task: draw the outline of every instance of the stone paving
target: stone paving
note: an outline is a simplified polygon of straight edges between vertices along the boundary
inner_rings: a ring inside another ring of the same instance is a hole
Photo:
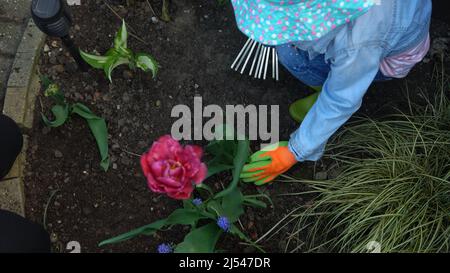
[[[37,76],[34,68],[37,54],[45,35],[39,31],[30,18],[30,0],[0,0],[0,112],[12,118],[23,129],[31,129],[36,95],[39,90],[39,85]],[[28,136],[24,134],[24,144],[23,149],[10,172],[0,183],[0,209],[4,209],[24,215],[24,196],[23,173],[26,162],[25,152],[28,145]]]
[[[30,0],[1,0],[0,3],[0,112],[3,108],[3,104],[9,75],[11,73],[12,67],[19,44],[22,38],[22,35],[26,28],[30,17]]]

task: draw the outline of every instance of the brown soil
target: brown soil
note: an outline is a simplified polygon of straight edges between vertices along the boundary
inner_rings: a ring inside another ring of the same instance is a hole
[[[107,120],[109,132],[111,168],[106,174],[99,167],[99,157],[95,142],[83,120],[75,117],[62,127],[50,130],[39,120],[41,105],[37,104],[35,127],[30,134],[29,163],[26,180],[26,214],[30,219],[42,223],[45,216],[47,229],[51,233],[55,251],[66,252],[65,247],[68,241],[79,241],[83,252],[154,252],[160,242],[180,242],[186,232],[181,228],[159,233],[151,237],[141,237],[115,245],[98,248],[97,244],[102,240],[167,216],[180,203],[163,196],[152,193],[147,187],[139,166],[139,159],[135,154],[142,154],[157,137],[169,133],[175,119],[170,117],[172,106],[179,104],[192,105],[195,94],[202,96],[204,104],[249,104],[280,105],[280,137],[285,140],[297,126],[288,116],[287,105],[310,92],[305,86],[282,70],[280,82],[256,80],[230,70],[229,66],[245,41],[245,37],[237,30],[230,5],[220,6],[215,1],[187,0],[174,0],[171,11],[173,21],[153,23],[146,1],[138,2],[133,8],[112,4],[117,13],[125,18],[131,32],[139,36],[145,44],[130,36],[129,47],[134,50],[151,53],[161,64],[160,72],[155,80],[140,71],[131,71],[122,66],[114,71],[112,84],[108,82],[102,71],[92,70],[87,73],[80,72],[58,40],[47,38],[48,52],[42,51],[39,69],[41,74],[49,76],[62,87],[69,101],[83,103]],[[101,1],[97,0],[72,8],[75,25],[72,32],[77,44],[86,51],[104,53],[110,46],[121,21]],[[297,196],[287,197],[279,194],[305,191],[301,184],[276,183],[261,189],[272,197],[275,207],[267,209],[248,209],[241,220],[247,234],[254,239],[263,234],[293,208],[308,201]],[[373,116],[385,113],[394,106],[402,106],[401,89],[406,85],[404,80],[374,85],[369,92],[361,113]],[[294,171],[306,178],[312,178],[314,171],[328,171],[326,162],[300,164]],[[433,61],[417,68],[408,79],[425,86],[433,67]],[[227,236],[217,247],[228,251],[243,252],[256,251]],[[284,250],[284,236],[280,235],[262,244],[267,251],[279,252]],[[227,176],[222,176],[205,182],[215,186],[228,183]],[[42,106],[48,111],[47,99],[41,95]],[[254,192],[254,186],[247,186],[245,191]],[[55,194],[46,208],[50,195],[56,190]],[[155,0],[154,9],[160,10]]]

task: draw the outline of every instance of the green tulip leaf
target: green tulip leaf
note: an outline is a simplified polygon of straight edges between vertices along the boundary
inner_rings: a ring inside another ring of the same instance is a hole
[[[159,220],[147,225],[138,228],[101,242],[98,246],[103,246],[108,244],[112,244],[128,240],[137,236],[142,235],[150,236],[151,235],[165,227],[169,226],[178,225],[195,225],[198,220],[206,218],[206,217],[200,214],[197,210],[191,209],[177,209],[170,214],[167,218]]]
[[[215,215],[214,219],[222,215],[224,215],[224,212],[221,203],[217,200],[210,200],[207,204],[207,210]]]
[[[47,126],[55,128],[60,126],[64,124],[67,120],[69,116],[69,109],[68,105],[56,105],[51,108],[51,112],[52,112],[55,119],[51,121],[42,113],[41,114],[43,121],[45,124]]]
[[[223,214],[219,216],[226,216],[229,220],[229,221],[233,223],[237,221],[240,216],[244,213],[243,206],[244,198],[241,192],[238,187],[234,187],[228,194],[224,195],[221,202],[222,213]]]
[[[257,208],[267,208],[267,204],[264,202],[256,199],[250,198],[244,200],[244,205],[245,205]]]
[[[205,180],[214,175],[221,172],[233,169],[233,166],[231,165],[216,164],[212,163],[208,163],[207,166],[208,166],[208,170],[207,174],[205,178]]]
[[[128,240],[137,236],[142,235],[144,234],[149,236],[160,229],[163,228],[166,222],[166,219],[162,219],[141,227],[130,231],[109,239],[103,241],[99,243],[99,247],[110,244],[113,244]]]
[[[215,223],[211,223],[192,230],[187,234],[182,243],[178,244],[174,251],[176,253],[213,253],[217,242],[220,236],[223,232]]]
[[[104,171],[108,170],[110,162],[109,163],[108,144],[108,133],[106,123],[104,119],[99,117],[92,113],[90,109],[84,105],[80,103],[75,103],[72,108],[72,112],[77,114],[86,120],[91,131],[97,143],[98,148],[101,156],[101,162],[100,164]]]
[[[219,198],[227,195],[228,194],[232,193],[235,188],[237,187],[240,177],[241,172],[250,155],[249,141],[247,139],[245,140],[237,140],[236,143],[236,149],[234,155],[233,161],[232,180],[230,184],[226,189],[221,192],[217,194],[215,198]]]

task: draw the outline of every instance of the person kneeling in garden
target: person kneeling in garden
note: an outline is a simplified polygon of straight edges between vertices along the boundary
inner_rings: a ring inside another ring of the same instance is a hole
[[[43,227],[15,213],[0,209],[0,253],[17,253],[50,252],[50,237]],[[17,124],[10,118],[0,113],[0,183],[6,183],[1,180],[5,177],[11,169],[23,146],[23,139],[21,131]]]
[[[429,32],[432,5],[430,0],[241,0],[232,0],[237,23],[240,30],[249,37],[263,44],[276,47],[280,62],[298,79],[315,90],[314,94],[293,103],[289,109],[291,116],[301,124],[288,141],[279,142],[256,153],[251,158],[250,163],[244,167],[241,177],[245,182],[254,182],[259,185],[269,182],[288,170],[298,162],[319,160],[323,154],[327,141],[361,106],[363,97],[372,82],[406,77],[415,64],[421,61],[429,50],[430,41]]]

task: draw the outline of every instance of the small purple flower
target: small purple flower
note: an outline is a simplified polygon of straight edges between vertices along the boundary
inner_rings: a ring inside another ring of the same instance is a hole
[[[230,223],[227,217],[221,216],[217,218],[217,224],[220,228],[226,232],[228,232],[230,229]]]
[[[203,203],[201,198],[196,198],[192,200],[192,202],[195,206],[199,206]]]
[[[173,252],[173,250],[171,246],[171,245],[163,243],[164,244],[160,244],[157,249],[158,253],[169,253]]]

